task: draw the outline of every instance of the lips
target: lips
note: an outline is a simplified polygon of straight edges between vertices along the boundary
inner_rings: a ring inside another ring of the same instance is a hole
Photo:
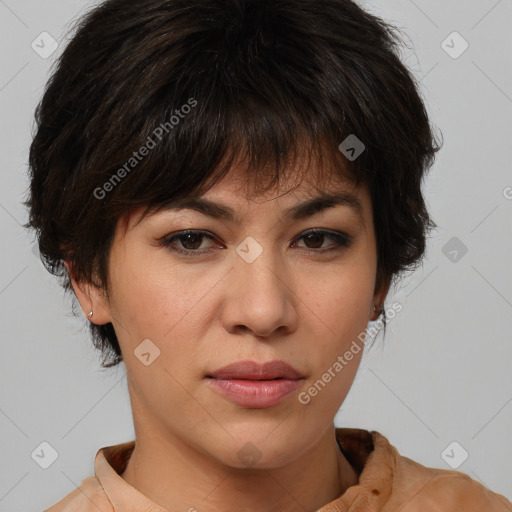
[[[278,405],[303,385],[303,377],[298,370],[283,361],[276,360],[261,364],[250,361],[239,361],[223,367],[206,376],[210,389],[239,406],[247,408],[268,408]]]
[[[223,367],[206,376],[217,379],[256,380],[265,380],[284,379],[295,380],[303,378],[299,371],[292,366],[282,361],[276,360],[260,364],[249,360],[245,361],[239,361]]]

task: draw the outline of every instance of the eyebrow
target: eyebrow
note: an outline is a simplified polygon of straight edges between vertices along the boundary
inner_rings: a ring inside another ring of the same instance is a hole
[[[318,196],[307,200],[288,208],[284,212],[284,217],[288,220],[300,220],[314,215],[328,208],[339,206],[344,206],[353,210],[356,215],[362,219],[362,205],[359,199],[351,193],[347,192],[341,193],[322,193]],[[164,210],[185,209],[191,209],[216,219],[223,219],[235,223],[239,223],[240,219],[235,210],[226,205],[203,198],[187,198],[174,201],[167,206]]]

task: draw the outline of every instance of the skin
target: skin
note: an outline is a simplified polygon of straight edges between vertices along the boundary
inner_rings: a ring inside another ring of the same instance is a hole
[[[99,290],[72,277],[73,288],[85,314],[94,310],[92,321],[98,324],[112,322],[119,340],[126,368],[136,436],[136,447],[122,478],[152,500],[168,510],[210,512],[224,510],[241,510],[253,512],[313,511],[337,498],[358,481],[358,476],[336,444],[333,419],[352,386],[360,361],[362,350],[305,406],[297,397],[319,379],[376,316],[373,307],[382,305],[390,284],[379,290],[375,289],[377,257],[370,196],[366,186],[355,187],[337,177],[323,190],[353,192],[362,204],[361,216],[346,205],[333,206],[302,220],[286,221],[283,210],[316,195],[318,183],[304,179],[296,189],[285,186],[256,198],[240,192],[245,180],[237,166],[202,197],[231,206],[241,217],[240,224],[212,218],[190,209],[164,211],[151,215],[135,227],[139,211],[131,213],[126,232],[119,223],[110,255],[109,302]],[[211,371],[238,360],[268,361],[282,359],[298,369],[305,378],[301,387],[276,406],[261,409],[240,407],[211,389],[205,376]],[[186,229],[205,230],[215,239],[176,240],[175,247],[213,251],[189,258],[159,245],[157,239]],[[297,237],[312,228],[343,232],[353,237],[351,245],[323,253],[318,248],[336,247],[336,242],[328,236],[311,241]],[[261,255],[249,264],[234,249],[250,235],[264,249]],[[160,356],[146,367],[133,353],[144,339],[150,339],[160,350]],[[261,457],[255,466],[249,467],[238,458],[239,449],[252,442]]]

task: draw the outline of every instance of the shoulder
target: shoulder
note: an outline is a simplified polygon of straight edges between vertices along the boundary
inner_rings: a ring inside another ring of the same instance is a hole
[[[452,470],[427,467],[402,455],[393,447],[389,445],[394,461],[394,472],[392,496],[390,510],[399,504],[401,512],[411,512],[419,510],[437,512],[458,512],[462,510],[466,512],[512,512],[512,503],[503,496],[491,491],[481,484],[464,473]]]
[[[484,510],[488,512],[508,512],[512,511],[512,504],[503,496],[493,492],[474,479],[463,473],[455,471],[443,470],[430,470],[436,475],[431,484],[429,491],[431,500],[443,505],[448,510],[458,511],[463,510],[467,512],[479,512]]]
[[[102,512],[113,512],[113,508],[101,485],[94,475],[83,480],[79,487],[66,496],[60,501],[43,512],[98,512],[99,509]]]
[[[493,492],[466,474],[458,471],[428,467],[400,454],[398,450],[380,432],[349,428],[338,428],[335,433],[340,447],[352,466],[360,473],[359,484],[347,490],[343,503],[347,505],[364,503],[368,510],[378,510],[382,512],[457,512],[512,512],[512,503],[503,496]]]

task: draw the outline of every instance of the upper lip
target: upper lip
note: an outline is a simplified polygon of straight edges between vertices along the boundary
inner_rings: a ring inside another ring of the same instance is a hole
[[[207,375],[207,377],[212,377],[218,379],[232,379],[255,380],[270,380],[279,378],[288,379],[299,379],[303,378],[299,371],[284,361],[276,360],[263,363],[258,363],[248,360],[233,362]]]

